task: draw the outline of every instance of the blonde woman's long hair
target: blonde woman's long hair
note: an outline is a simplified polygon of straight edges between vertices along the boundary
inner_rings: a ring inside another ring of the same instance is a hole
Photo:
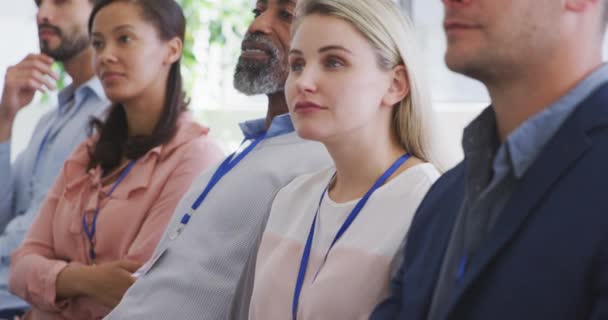
[[[378,66],[381,70],[388,71],[399,65],[406,66],[410,91],[408,96],[394,107],[392,127],[397,138],[403,148],[412,155],[425,161],[430,161],[430,138],[427,133],[427,125],[431,104],[422,70],[422,66],[413,25],[409,18],[402,14],[398,6],[390,0],[299,0],[296,9],[296,19],[292,28],[292,38],[304,17],[316,14],[340,18],[352,24],[370,43],[376,49]]]

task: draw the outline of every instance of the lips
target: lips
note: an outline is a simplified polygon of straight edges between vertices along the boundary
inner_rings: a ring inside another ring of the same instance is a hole
[[[250,58],[267,58],[273,55],[272,53],[272,49],[268,46],[264,44],[254,41],[247,41],[247,40],[243,42],[241,49],[242,49],[241,57]]]
[[[304,102],[300,102],[296,103],[294,110],[297,113],[307,113],[314,112],[328,109],[325,107],[323,107],[315,103],[308,101],[302,101]]]
[[[58,34],[55,30],[49,29],[40,29],[38,33],[39,37],[44,38],[53,36],[57,36]]]
[[[444,22],[444,28],[447,32],[451,31],[466,30],[472,30],[481,28],[481,26],[480,25],[465,21],[456,19],[446,19]]]
[[[101,79],[104,83],[108,83],[113,82],[125,77],[126,76],[122,73],[110,71],[105,71],[107,72],[103,72],[100,77]]]
[[[241,51],[257,51],[264,52],[268,54],[271,54],[272,50],[271,49],[268,45],[255,41],[245,40],[247,41],[243,41],[241,49],[243,50]]]
[[[44,36],[48,37],[49,36],[56,36],[60,34],[60,29],[57,27],[47,23],[43,23],[43,24],[38,25],[38,33],[40,37]]]

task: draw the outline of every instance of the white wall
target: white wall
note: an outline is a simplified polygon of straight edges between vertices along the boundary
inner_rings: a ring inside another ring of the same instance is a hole
[[[0,52],[0,94],[2,91],[6,69],[10,66],[19,62],[29,53],[38,51],[37,32],[35,21],[35,13],[36,8],[33,0],[2,0],[0,5],[0,41],[4,46]],[[27,144],[35,125],[43,111],[49,107],[40,106],[40,95],[38,95],[32,105],[25,108],[18,116],[14,128],[13,134],[12,153],[13,159]],[[53,102],[54,98],[52,94],[48,99]]]
[[[445,65],[443,57],[446,49],[446,41],[442,26],[443,8],[441,1],[419,0],[401,0],[405,2],[409,2],[413,11],[413,17],[426,60],[427,72],[431,85],[436,119],[434,130],[438,140],[437,144],[444,159],[440,163],[445,167],[449,167],[457,163],[463,156],[461,145],[462,130],[490,101],[486,90],[481,83],[449,71]],[[604,43],[604,59],[608,61],[608,37]]]
[[[488,102],[488,96],[483,86],[479,83],[448,71],[443,61],[443,55],[445,51],[445,38],[441,25],[443,13],[441,1],[413,0],[412,6],[416,25],[419,33],[419,40],[424,50],[428,74],[435,105],[435,134],[440,153],[444,158],[440,163],[445,167],[450,167],[462,159],[461,140],[462,130],[481,110]],[[7,67],[20,61],[27,53],[38,51],[35,21],[35,6],[33,0],[1,0],[0,5],[0,39],[4,49],[0,51],[0,91],[3,84],[4,74]],[[51,95],[45,103],[40,103],[39,96],[33,105],[26,108],[19,114],[13,136],[13,155],[26,146],[32,131],[41,114],[54,104],[55,95]],[[236,110],[225,110],[225,112],[206,110],[204,101],[198,101],[192,107],[199,111],[207,125],[211,126],[213,134],[223,141],[234,133],[237,121],[256,112],[234,114]],[[226,142],[225,149],[233,149],[232,142]],[[264,110],[258,110],[261,115]],[[406,0],[400,0],[405,4]],[[214,111],[219,115],[213,115]]]

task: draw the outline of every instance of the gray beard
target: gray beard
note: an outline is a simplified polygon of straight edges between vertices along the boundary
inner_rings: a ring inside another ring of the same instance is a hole
[[[247,95],[270,94],[283,91],[285,83],[286,73],[279,64],[272,61],[269,63],[253,63],[239,58],[234,77],[234,87],[239,91]]]
[[[263,36],[247,34],[244,39],[264,43],[270,50],[270,57],[268,61],[261,61],[239,58],[235,71],[233,84],[235,88],[242,93],[247,95],[270,94],[284,91],[285,82],[288,74],[287,67],[283,65],[284,57],[284,53],[269,40]]]

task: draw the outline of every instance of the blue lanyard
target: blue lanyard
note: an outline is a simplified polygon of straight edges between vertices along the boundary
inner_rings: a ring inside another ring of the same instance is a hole
[[[466,270],[468,266],[469,255],[468,254],[464,254],[461,258],[460,262],[458,266],[457,277],[457,281],[460,282],[464,277]]]
[[[398,168],[410,158],[410,155],[406,153],[393,163],[358,202],[354,208],[348,216],[336,235],[324,257],[323,263],[325,263],[332,248],[347,230],[354,221],[371,196],[378,188],[384,184],[389,177],[393,175]],[[323,192],[320,198],[318,207],[315,214],[308,236],[302,257],[297,278],[293,299],[292,310],[292,315],[294,320],[297,318],[298,305],[302,287],[308,266],[317,218],[319,214],[321,205],[325,195],[328,192],[329,184]]]
[[[94,238],[96,231],[96,224],[100,209],[98,204],[96,209],[94,213],[92,224],[90,229],[89,229],[85,213],[83,216],[82,223],[85,234],[89,241],[90,246],[89,251],[89,256],[92,262],[95,263],[96,257],[96,253],[94,247]],[[124,179],[132,169],[136,161],[137,160],[132,160],[128,165],[123,171],[117,180],[112,187],[110,191],[106,196],[110,197],[117,187]]]
[[[168,237],[172,240],[176,239],[188,223],[194,214],[194,211],[198,209],[209,193],[222,178],[229,172],[251,152],[265,137],[266,133],[264,132],[253,140],[242,152],[237,155],[236,152],[227,157],[220,165],[213,175],[205,188],[192,205],[191,210],[184,214],[181,219],[178,228]],[[250,139],[245,138],[241,145]]]

